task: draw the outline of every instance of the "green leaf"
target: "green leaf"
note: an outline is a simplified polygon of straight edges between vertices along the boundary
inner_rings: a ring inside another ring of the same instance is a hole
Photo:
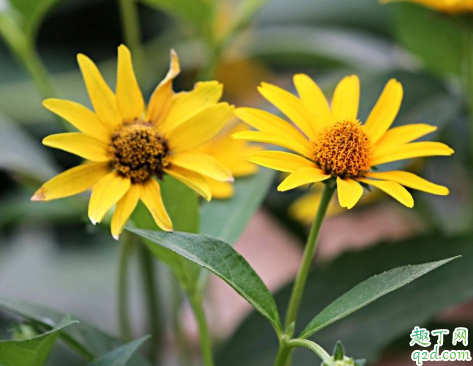
[[[361,250],[347,252],[329,263],[317,266],[309,276],[306,289],[299,313],[298,324],[305,325],[319,312],[345,293],[364,280],[378,273],[410,263],[422,263],[439,260],[461,254],[463,258],[438,269],[402,288],[385,296],[368,306],[320,331],[314,335],[314,340],[326,349],[330,349],[337,340],[342,339],[347,354],[355,358],[367,358],[369,362],[375,361],[387,346],[401,337],[407,337],[415,326],[426,326],[431,319],[442,311],[455,305],[473,299],[473,288],[471,284],[473,280],[473,235],[451,236],[437,233],[433,235],[423,235],[400,241],[385,243]],[[272,329],[260,318],[259,314],[253,313],[243,322],[218,355],[217,364],[228,366],[255,366],[273,363],[278,348],[278,341],[273,335]],[[288,284],[274,296],[281,312],[285,311],[292,289],[292,284]],[[313,366],[313,356],[307,352],[294,351],[294,364],[301,366]]]
[[[342,360],[343,360],[345,355],[345,351],[342,343],[340,342],[342,341],[337,341],[336,345],[335,346],[333,354],[333,358],[335,361]]]
[[[411,266],[411,265],[393,269],[384,273],[375,276],[361,283],[340,297],[322,311],[309,323],[299,337],[306,338],[337,321],[368,305],[383,296],[404,286],[435,269],[459,257],[452,257],[452,258],[424,264]]]
[[[434,71],[443,75],[448,74],[461,74],[464,32],[462,20],[459,16],[447,16],[443,13],[434,11],[425,7],[414,4],[396,4],[389,6],[397,7],[396,25],[397,35],[402,45],[415,55],[421,58],[427,67]],[[431,41],[435,38],[435,42]]]
[[[209,270],[224,280],[243,297],[273,325],[277,332],[281,332],[281,325],[277,307],[271,294],[261,279],[244,258],[237,253],[231,246],[224,242],[204,235],[197,235],[177,232],[167,233],[146,230],[130,229],[129,230],[163,247],[168,249]]]
[[[141,0],[146,4],[157,9],[165,12],[181,20],[182,20],[196,28],[197,30],[202,31],[211,26],[211,20],[213,16],[213,1],[199,0],[194,0],[190,1],[186,0]]]
[[[89,363],[87,366],[124,366],[131,365],[130,361],[132,357],[138,350],[144,342],[148,340],[151,336],[146,336],[136,340],[119,347]]]
[[[68,345],[90,360],[103,355],[122,345],[121,341],[82,321],[73,327],[62,329],[61,337]],[[65,316],[63,313],[38,305],[23,301],[15,300],[3,297],[0,297],[0,308],[40,324],[51,329],[57,326]],[[133,358],[133,366],[150,366],[150,363],[140,356],[136,354]]]
[[[65,328],[78,323],[78,321],[74,320],[69,317],[65,317],[52,329],[42,334],[27,339],[17,340],[6,340],[0,341],[0,360],[3,366],[44,366],[60,334]]]
[[[235,194],[231,199],[225,200],[214,200],[204,203],[201,212],[201,223],[200,232],[221,240],[227,243],[234,244],[238,239],[247,225],[249,221],[261,204],[264,199],[276,172],[268,169],[262,169],[258,174],[248,177],[236,179],[234,184]]]
[[[196,233],[199,227],[199,203],[198,198],[195,192],[180,182],[169,176],[165,176],[163,181],[160,182],[162,197],[167,211],[173,223],[174,230]],[[163,247],[154,245],[151,241],[145,240],[146,245],[157,259],[167,264],[181,284],[185,289],[195,288],[198,282],[200,269],[197,265],[178,255],[171,250]],[[156,230],[160,230],[157,226],[148,210],[144,205],[140,203],[132,216],[132,220],[136,227],[141,229]]]

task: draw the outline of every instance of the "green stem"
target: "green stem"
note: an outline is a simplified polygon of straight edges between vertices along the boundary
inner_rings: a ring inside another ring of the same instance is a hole
[[[223,48],[220,44],[215,41],[210,41],[206,43],[209,50],[209,59],[207,64],[202,70],[200,75],[198,79],[203,81],[210,80],[214,78],[217,67],[220,61],[221,53],[222,55]]]
[[[203,306],[202,296],[198,291],[194,291],[194,293],[190,294],[189,299],[195,318],[197,322],[200,339],[201,354],[203,361],[204,366],[214,366],[212,347],[212,343]]]
[[[172,324],[174,331],[178,353],[179,363],[182,366],[188,366],[193,364],[192,349],[188,338],[182,326],[180,319],[180,311],[182,307],[184,297],[181,289],[177,281],[173,276],[171,283],[171,292],[172,314]]]
[[[136,0],[119,0],[119,5],[121,17],[122,27],[125,43],[130,49],[133,55],[135,67],[138,79],[141,79],[145,65],[145,60],[141,44],[141,34],[138,10],[137,7]]]
[[[118,318],[121,338],[125,341],[131,340],[133,338],[130,324],[129,313],[128,290],[128,282],[129,264],[131,257],[133,246],[131,233],[125,232],[122,235],[122,239],[120,245],[120,253],[118,275]]]
[[[30,74],[42,98],[47,99],[55,96],[55,92],[46,69],[35,49],[33,45],[28,42],[28,44],[19,55],[23,63]]]
[[[325,364],[330,365],[334,362],[332,362],[332,357],[320,346],[316,343],[312,341],[304,339],[294,339],[287,341],[287,343],[286,344],[288,348],[294,348],[299,347],[306,348],[310,350],[316,354]]]
[[[291,296],[288,309],[286,314],[285,327],[288,328],[292,323],[296,321],[297,316],[310,268],[312,262],[315,254],[317,241],[321,225],[334,192],[336,188],[328,183],[325,186],[318,210],[317,214],[312,225],[305,249],[302,264],[297,275]]]
[[[150,349],[150,353],[151,359],[157,362],[160,354],[159,349],[161,344],[162,326],[159,316],[161,313],[157,299],[157,286],[155,278],[154,261],[153,257],[144,244],[139,247],[140,266],[146,299],[146,306],[147,308],[149,331],[152,336],[152,346]]]

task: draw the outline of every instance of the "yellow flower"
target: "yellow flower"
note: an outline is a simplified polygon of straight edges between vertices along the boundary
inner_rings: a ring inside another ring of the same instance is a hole
[[[223,165],[228,168],[235,178],[248,176],[256,173],[258,169],[256,165],[248,161],[247,156],[251,153],[261,151],[262,147],[258,145],[251,144],[243,140],[236,140],[231,137],[234,134],[241,131],[248,131],[248,127],[240,123],[234,126],[230,126],[223,131],[214,139],[198,149],[198,151],[212,156]],[[223,182],[207,177],[205,177],[211,191],[213,198],[222,199],[226,199],[232,197],[234,193],[234,188],[232,184],[228,182]]]
[[[284,147],[296,153],[277,151],[264,151],[251,154],[249,160],[255,163],[272,169],[291,173],[278,187],[278,191],[286,191],[301,186],[330,179],[336,180],[339,204],[349,209],[356,204],[363,194],[363,187],[359,183],[375,187],[392,196],[407,207],[413,207],[414,203],[411,195],[403,186],[439,195],[448,195],[448,189],[427,181],[412,173],[401,171],[375,172],[373,168],[378,165],[395,161],[428,156],[451,155],[454,151],[445,144],[434,142],[412,142],[437,129],[427,124],[416,124],[390,128],[399,110],[403,95],[402,85],[393,79],[388,82],[375,106],[364,124],[357,120],[360,88],[358,77],[354,75],[345,77],[336,87],[330,107],[324,95],[316,83],[307,75],[299,74],[294,76],[294,83],[300,98],[276,86],[264,82],[258,91],[291,120],[298,128],[294,127],[284,120],[266,111],[250,108],[238,108],[235,115],[259,131],[238,132],[233,138],[270,143]]]
[[[78,61],[95,113],[81,105],[70,101],[49,98],[42,105],[69,122],[81,132],[59,134],[46,137],[42,144],[75,154],[85,159],[85,163],[60,174],[44,184],[32,197],[32,201],[47,201],[77,194],[92,188],[88,214],[94,224],[100,222],[109,210],[116,205],[111,225],[112,235],[117,238],[140,199],[150,211],[157,225],[163,230],[172,231],[172,223],[163,204],[158,181],[154,178],[162,179],[164,174],[168,174],[187,185],[207,199],[211,200],[211,191],[205,176],[222,182],[233,180],[231,172],[214,158],[195,150],[217,135],[233,114],[233,106],[219,102],[223,89],[222,85],[214,81],[197,83],[193,91],[174,94],[172,87],[173,80],[180,72],[178,56],[171,50],[171,63],[169,72],[153,93],[147,109],[134,74],[130,51],[123,45],[118,48],[118,74],[115,95],[105,82],[95,64],[86,56],[79,54]]]
[[[391,2],[406,1],[420,4],[442,12],[452,13],[473,12],[473,0],[380,0],[385,3]]]

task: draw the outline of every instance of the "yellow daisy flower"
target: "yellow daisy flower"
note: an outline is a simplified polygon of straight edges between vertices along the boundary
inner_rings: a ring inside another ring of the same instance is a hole
[[[220,133],[216,138],[199,148],[198,151],[212,156],[224,166],[230,170],[234,178],[239,178],[255,174],[258,170],[258,166],[250,162],[247,159],[248,154],[263,150],[260,145],[251,144],[246,141],[233,139],[232,135],[238,132],[244,131],[248,131],[248,127],[242,123],[232,126],[230,126]],[[233,196],[234,192],[233,184],[229,182],[222,182],[209,177],[205,177],[211,191],[213,198],[220,199],[227,199]]]
[[[391,79],[386,85],[379,99],[364,124],[357,119],[358,113],[360,86],[358,77],[354,75],[346,77],[338,84],[333,95],[331,108],[319,86],[307,75],[299,74],[294,76],[294,83],[299,95],[298,97],[274,85],[263,83],[259,88],[259,92],[293,122],[298,128],[294,127],[283,119],[265,111],[251,108],[238,108],[235,115],[259,131],[238,132],[233,138],[264,142],[284,147],[296,153],[277,151],[264,151],[251,154],[248,160],[265,167],[291,173],[278,187],[278,191],[285,191],[308,184],[324,181],[333,178],[337,185],[338,199],[341,206],[350,209],[356,204],[363,194],[363,188],[360,183],[378,188],[396,199],[407,207],[413,207],[414,203],[411,195],[403,186],[439,195],[448,195],[448,189],[427,181],[412,173],[401,171],[377,172],[372,167],[394,161],[429,156],[451,155],[454,151],[445,144],[434,142],[412,142],[423,136],[436,130],[436,127],[425,124],[416,124],[390,128],[399,110],[403,96],[403,88],[398,81]]]
[[[95,64],[85,55],[79,54],[77,58],[95,113],[79,104],[67,100],[51,99],[45,100],[43,106],[68,121],[81,132],[56,134],[46,137],[43,141],[44,145],[72,153],[86,159],[85,163],[64,172],[45,183],[32,197],[32,201],[47,201],[77,194],[93,188],[89,204],[88,215],[94,224],[99,223],[110,209],[116,205],[111,225],[112,235],[117,238],[140,199],[144,203],[161,229],[171,232],[172,223],[163,204],[158,181],[166,173],[182,182],[203,196],[207,200],[211,200],[211,191],[205,177],[224,182],[233,180],[231,172],[214,158],[196,150],[215,136],[233,115],[233,106],[219,102],[224,87],[215,81],[197,83],[191,92],[174,93],[172,87],[173,80],[180,72],[178,56],[171,50],[171,63],[169,72],[153,93],[147,109],[134,74],[130,51],[123,45],[118,48],[118,66],[116,94],[108,87]]]
[[[420,4],[442,12],[452,13],[473,12],[473,0],[380,0],[384,3],[402,1],[406,1]]]

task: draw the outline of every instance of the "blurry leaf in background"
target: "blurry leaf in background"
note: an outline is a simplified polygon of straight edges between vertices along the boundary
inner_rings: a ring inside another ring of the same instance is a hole
[[[143,343],[147,341],[151,336],[145,336],[143,337],[119,347],[89,363],[87,366],[125,366],[129,365],[132,366],[134,365],[130,362],[133,355],[136,353]]]
[[[415,325],[423,326],[442,310],[473,298],[473,289],[471,285],[473,278],[473,237],[465,235],[453,237],[437,234],[423,236],[392,243],[385,243],[355,252],[347,252],[330,263],[317,266],[310,276],[299,314],[298,329],[310,322],[314,315],[322,310],[339,297],[358,283],[380,272],[409,263],[421,263],[459,255],[464,257],[436,270],[408,285],[322,330],[314,336],[314,340],[325,348],[331,348],[337,340],[342,339],[348,354],[358,357],[367,357],[371,361],[375,361],[386,347],[401,336],[409,334]],[[272,336],[272,331],[258,315],[253,313],[241,325],[222,349],[217,360],[217,365],[234,366],[244,364],[248,366],[258,366],[272,363],[278,348],[277,340]],[[313,366],[313,354],[297,351],[294,354],[294,364],[301,366]],[[288,284],[275,297],[281,312],[286,309],[292,286]]]
[[[100,357],[121,346],[122,342],[115,338],[90,325],[81,321],[79,324],[75,324],[74,327],[66,328],[62,331],[61,337],[68,345],[72,346],[82,354],[91,360],[95,358]],[[14,300],[2,297],[0,300],[0,308],[40,324],[45,327],[52,328],[58,326],[65,315],[63,313],[34,304],[18,300]],[[133,366],[150,366],[150,363],[137,354],[132,357],[133,362]]]
[[[268,190],[274,177],[274,171],[267,169],[261,169],[258,173],[250,177],[237,178],[234,184],[235,193],[232,198],[223,200],[213,200],[209,202],[204,202],[201,209],[201,219],[200,232],[233,245],[238,239],[246,227],[249,221],[256,211],[265,197]]]
[[[300,338],[305,338],[309,337],[322,329],[339,320],[370,304],[379,298],[406,285],[433,270],[459,257],[455,257],[447,259],[419,265],[399,267],[375,276],[361,283],[343,295],[332,303],[311,320],[300,336]]]
[[[411,52],[422,60],[428,68],[442,75],[449,74],[459,75],[461,73],[464,42],[464,30],[462,26],[462,19],[457,16],[448,16],[444,14],[416,4],[389,4],[396,13],[395,21],[397,33],[400,43]]]
[[[78,323],[78,321],[66,316],[62,319],[49,331],[31,338],[18,340],[6,340],[0,341],[0,361],[3,366],[44,366],[60,334],[65,328]]]
[[[277,307],[271,294],[261,279],[244,258],[240,255],[228,244],[219,240],[203,235],[198,235],[176,232],[168,233],[130,228],[129,230],[141,236],[182,256],[217,275],[226,282],[245,299],[272,324],[276,331],[282,331]]]
[[[17,125],[5,117],[0,115],[0,169],[3,169],[32,178],[39,181],[43,181],[50,178],[57,173],[58,169],[46,151],[42,149],[40,143],[29,136]]]

